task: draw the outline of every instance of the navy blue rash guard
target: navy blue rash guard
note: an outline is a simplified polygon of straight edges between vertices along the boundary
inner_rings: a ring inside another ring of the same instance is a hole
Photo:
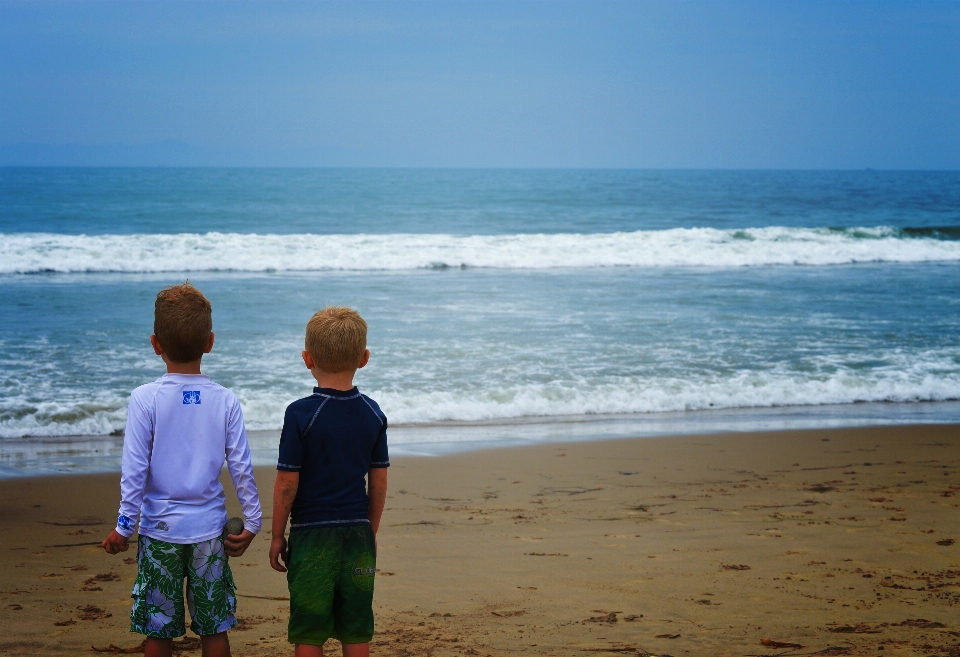
[[[369,502],[364,479],[370,469],[389,467],[387,443],[387,419],[377,404],[357,390],[343,391],[316,387],[312,396],[297,400],[287,407],[281,436],[277,470],[299,472],[299,483],[291,514],[291,528],[369,524]]]

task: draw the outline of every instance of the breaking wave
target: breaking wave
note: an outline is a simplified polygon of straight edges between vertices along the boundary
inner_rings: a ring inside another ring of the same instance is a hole
[[[960,261],[960,243],[954,230],[882,227],[841,229],[772,227],[731,230],[692,228],[589,234],[525,234],[491,235],[411,234],[242,234],[238,233],[102,235],[73,235],[42,233],[0,234],[0,274],[55,272],[138,272],[383,270],[466,267],[520,269],[623,267],[735,267],[781,265],[819,266],[874,262],[902,263]]]
[[[727,376],[668,376],[604,378],[590,383],[568,380],[537,384],[498,384],[492,380],[477,390],[451,387],[418,391],[364,388],[382,406],[393,426],[451,421],[493,421],[544,416],[587,416],[601,414],[628,414],[719,409],[830,405],[863,402],[912,402],[960,400],[960,371],[955,350],[911,354],[891,353],[876,356],[891,359],[890,366],[869,370],[841,368],[828,375],[803,374],[782,365],[769,371],[740,371]],[[33,406],[23,399],[10,398],[0,405],[0,438],[67,435],[103,435],[124,428],[127,398],[116,393],[93,407],[80,394]],[[302,390],[236,388],[248,429],[280,429],[286,405]]]

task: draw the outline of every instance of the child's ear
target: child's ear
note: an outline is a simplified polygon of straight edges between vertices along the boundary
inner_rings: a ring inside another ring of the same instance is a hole
[[[366,349],[358,365],[358,369],[365,367],[366,364],[368,364],[370,356],[370,352],[369,349]]]
[[[301,355],[304,363],[307,368],[312,371],[315,365],[313,359],[311,355],[308,351],[304,350]]]
[[[164,353],[163,349],[156,335],[150,335],[150,341],[152,346],[155,352],[155,354],[162,357]]]
[[[204,350],[203,354],[204,353],[206,354],[211,352],[214,344],[215,336],[213,332],[211,332],[210,335],[208,344]]]

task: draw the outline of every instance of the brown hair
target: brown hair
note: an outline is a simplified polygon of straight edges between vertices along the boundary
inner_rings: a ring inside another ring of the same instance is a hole
[[[356,311],[345,307],[327,307],[313,315],[307,323],[305,341],[305,349],[312,357],[316,366],[325,372],[334,373],[357,369],[366,349],[367,324]]]
[[[212,326],[212,307],[207,298],[195,287],[187,281],[181,284],[170,286],[160,291],[156,297],[155,306],[154,332],[170,362],[185,363],[195,361],[201,358],[209,342]]]

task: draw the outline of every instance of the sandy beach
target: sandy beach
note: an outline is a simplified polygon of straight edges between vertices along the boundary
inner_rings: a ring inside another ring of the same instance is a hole
[[[375,606],[378,626],[373,655],[572,655],[595,654],[680,655],[960,655],[960,426],[948,425],[649,438],[501,449],[430,458],[394,457],[387,506],[380,534]],[[93,654],[90,647],[135,649],[141,638],[127,631],[135,551],[113,558],[96,547],[112,526],[118,502],[118,474],[0,480],[0,573],[0,655]],[[266,531],[243,557],[231,560],[238,586],[240,626],[230,634],[235,655],[293,654],[285,640],[286,592],[284,577],[268,567]],[[273,470],[257,469],[265,513],[270,514]],[[182,651],[200,651],[189,639]],[[331,641],[328,654],[340,654]]]

